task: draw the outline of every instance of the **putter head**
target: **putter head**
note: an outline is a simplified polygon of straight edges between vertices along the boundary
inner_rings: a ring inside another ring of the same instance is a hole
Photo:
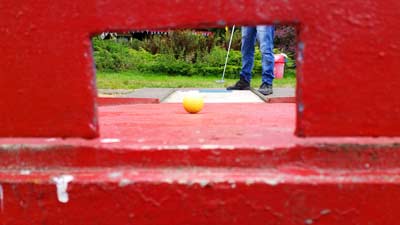
[[[225,81],[223,80],[217,80],[216,83],[225,83]]]

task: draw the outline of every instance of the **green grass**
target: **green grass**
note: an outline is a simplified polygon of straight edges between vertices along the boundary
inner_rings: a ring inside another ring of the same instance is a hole
[[[193,88],[191,87],[200,88],[223,88],[234,84],[238,80],[234,79],[225,79],[225,83],[223,84],[216,83],[215,81],[220,79],[222,75],[208,76],[174,76],[162,74],[148,74],[134,71],[124,72],[107,72],[97,71],[97,87],[100,89],[128,89],[151,88]],[[287,70],[284,79],[274,79],[274,87],[295,87],[296,83],[295,72],[294,70]],[[259,87],[261,83],[261,76],[255,76],[252,81],[252,87]]]

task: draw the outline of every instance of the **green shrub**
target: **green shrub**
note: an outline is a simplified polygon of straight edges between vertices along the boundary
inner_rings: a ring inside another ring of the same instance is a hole
[[[132,69],[134,66],[134,62],[131,57],[129,53],[129,49],[121,44],[116,42],[112,40],[101,40],[94,37],[93,42],[94,56],[96,64],[96,68],[99,70],[112,71],[123,71],[128,69]]]
[[[191,64],[185,62],[180,60],[176,60],[173,56],[161,54],[157,54],[151,58],[147,58],[147,59],[142,61],[137,68],[137,70],[142,72],[161,73],[173,75],[190,75],[190,70],[191,72],[192,68]],[[141,52],[136,52],[137,55]]]
[[[241,29],[240,27],[236,27],[232,40],[231,45],[231,49],[235,50],[240,51],[241,47],[241,40],[242,36],[241,33]],[[228,49],[229,45],[230,37],[231,33],[231,29],[230,28],[229,32],[226,32],[224,37],[224,41],[222,45],[223,46],[224,46],[226,50]]]
[[[211,51],[215,44],[215,40],[213,36],[209,36],[207,37],[193,33],[192,31],[186,30],[170,31],[167,35],[155,35],[150,38],[145,40],[143,48],[153,54],[165,54],[174,56],[174,58],[178,60],[182,60],[190,63],[194,63],[205,56]]]
[[[104,71],[113,71],[117,72],[124,71],[137,71],[149,73],[160,73],[174,75],[190,76],[194,75],[211,76],[218,77],[222,75],[227,51],[222,47],[213,47],[208,54],[204,51],[194,52],[194,46],[190,55],[186,48],[181,48],[177,46],[173,48],[166,47],[171,45],[159,43],[166,42],[165,38],[154,36],[152,42],[149,42],[147,44],[152,43],[153,47],[159,49],[154,53],[139,47],[146,44],[142,43],[133,44],[129,42],[121,42],[113,40],[103,40],[96,38],[93,39],[94,56],[97,70]],[[228,78],[238,78],[241,70],[241,55],[240,51],[231,49],[225,75]],[[261,53],[256,46],[253,73],[254,76],[260,76],[262,71],[261,64]],[[174,42],[191,47],[184,40],[177,41],[184,38],[178,37]],[[290,59],[290,63],[294,64],[294,60]],[[170,53],[170,51],[175,51],[175,53]]]
[[[125,43],[125,45],[132,49],[137,50],[143,49],[144,45],[145,44],[141,41],[137,39],[133,38],[131,40]]]

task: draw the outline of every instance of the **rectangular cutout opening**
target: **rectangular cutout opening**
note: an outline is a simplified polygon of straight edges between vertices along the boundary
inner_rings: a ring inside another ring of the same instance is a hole
[[[266,98],[256,90],[262,85],[262,55],[260,49],[260,41],[255,42],[254,65],[251,71],[252,78],[250,84],[255,91],[250,93],[231,93],[227,94],[222,91],[233,85],[239,80],[243,64],[241,48],[243,26],[228,26],[224,28],[191,29],[173,30],[135,30],[127,32],[104,32],[92,38],[96,67],[98,92],[100,97],[117,97],[142,99],[141,103],[145,103],[144,99],[153,99],[147,103],[164,102],[181,102],[182,92],[189,90],[196,90],[207,96],[208,102],[235,102],[255,102],[267,100],[274,103],[271,97],[275,96],[283,101],[294,102],[296,81],[296,27],[288,25],[274,25],[274,42],[273,53],[275,57],[274,73],[275,77],[273,81],[274,93]]]
[[[295,26],[277,25],[273,26],[261,26],[260,30],[255,27],[229,26],[222,28],[171,30],[143,30],[120,33],[116,32],[105,32],[92,38],[97,74],[97,83],[100,105],[118,105],[118,107],[100,107],[100,129],[103,137],[113,137],[115,130],[126,134],[129,141],[144,147],[159,146],[178,146],[183,149],[198,145],[205,149],[217,146],[233,146],[245,143],[249,146],[275,146],[294,139],[296,105],[295,107],[297,30]],[[269,27],[274,37],[273,46],[269,52],[274,63],[270,68],[275,77],[272,81],[274,94],[264,96],[258,89],[266,78],[262,75],[265,70],[263,56],[261,49],[258,32],[264,32],[264,39],[267,32]],[[227,88],[236,84],[243,73],[243,54],[250,55],[242,49],[245,32],[256,32],[251,46],[247,43],[248,51],[254,51],[254,65],[250,67],[251,75],[250,90],[227,90]],[[195,91],[204,97],[204,110],[194,116],[186,112],[182,106],[183,99],[189,91]],[[137,103],[180,103],[171,105],[155,104],[137,105]],[[114,123],[119,120],[118,127],[109,127],[108,121]],[[228,103],[226,104],[207,104],[209,103]],[[279,103],[270,105],[266,103]],[[113,113],[118,110],[118,115]]]

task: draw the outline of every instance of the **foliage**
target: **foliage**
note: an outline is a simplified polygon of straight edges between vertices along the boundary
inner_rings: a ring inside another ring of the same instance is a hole
[[[175,55],[158,53],[154,55],[143,49],[137,50],[127,47],[127,43],[121,43],[114,40],[101,40],[97,38],[93,39],[94,56],[97,70],[104,71],[113,71],[117,72],[122,71],[135,71],[157,73],[163,73],[173,75],[182,75],[187,76],[198,75],[209,76],[207,75],[216,76],[222,74],[224,64],[226,55],[226,51],[220,47],[216,47],[207,54],[203,54],[201,58],[199,55],[196,63],[188,62],[183,58],[179,56],[177,60]],[[226,76],[229,77],[237,77],[240,70],[241,54],[237,51],[231,51],[229,63],[227,67]]]
[[[156,35],[143,41],[135,39],[129,40],[102,40],[98,38],[93,38],[93,42],[94,56],[97,70],[102,71],[111,71],[117,72],[126,71],[135,71],[143,73],[160,73],[170,75],[195,76],[211,76],[216,78],[222,76],[227,51],[223,39],[216,35],[212,37],[207,37],[195,34],[191,31],[183,30],[182,31],[170,32],[167,36]],[[240,49],[232,48],[229,57],[225,77],[238,79],[241,67],[241,56]],[[261,55],[257,46],[255,53],[255,57],[253,73],[256,77],[261,74]],[[240,31],[238,28],[234,36],[234,41],[240,44]],[[294,69],[294,60],[290,57],[289,62]],[[230,33],[219,32],[222,34],[229,37]],[[279,53],[283,49],[274,49]]]
[[[144,43],[141,41],[137,39],[133,38],[129,40],[123,39],[122,44],[123,44],[128,47],[135,50],[139,50],[143,48],[144,47]]]
[[[276,48],[290,56],[293,57],[295,56],[296,48],[296,30],[294,26],[282,25],[278,25],[277,27],[276,25],[275,35],[275,39],[274,43],[275,47]]]
[[[131,58],[129,52],[129,48],[128,48],[121,44],[111,40],[101,40],[97,38],[94,38],[93,41],[94,57],[96,62],[96,66],[98,70],[114,71],[121,71],[129,69],[132,69],[133,65],[131,64],[136,63]]]
[[[240,51],[241,47],[241,28],[239,27],[235,27],[235,30],[232,38],[231,49],[234,50]],[[231,37],[232,28],[225,30],[224,36],[219,39],[223,41],[220,41],[220,46],[224,47],[227,50],[229,46],[230,37]]]
[[[195,63],[198,59],[203,57],[209,53],[215,45],[215,40],[213,36],[204,37],[206,36],[196,34],[189,30],[180,30],[176,31],[170,32],[166,35],[155,35],[149,38],[144,41],[144,49],[154,54],[164,54],[173,56],[175,59],[184,61],[192,63]]]

